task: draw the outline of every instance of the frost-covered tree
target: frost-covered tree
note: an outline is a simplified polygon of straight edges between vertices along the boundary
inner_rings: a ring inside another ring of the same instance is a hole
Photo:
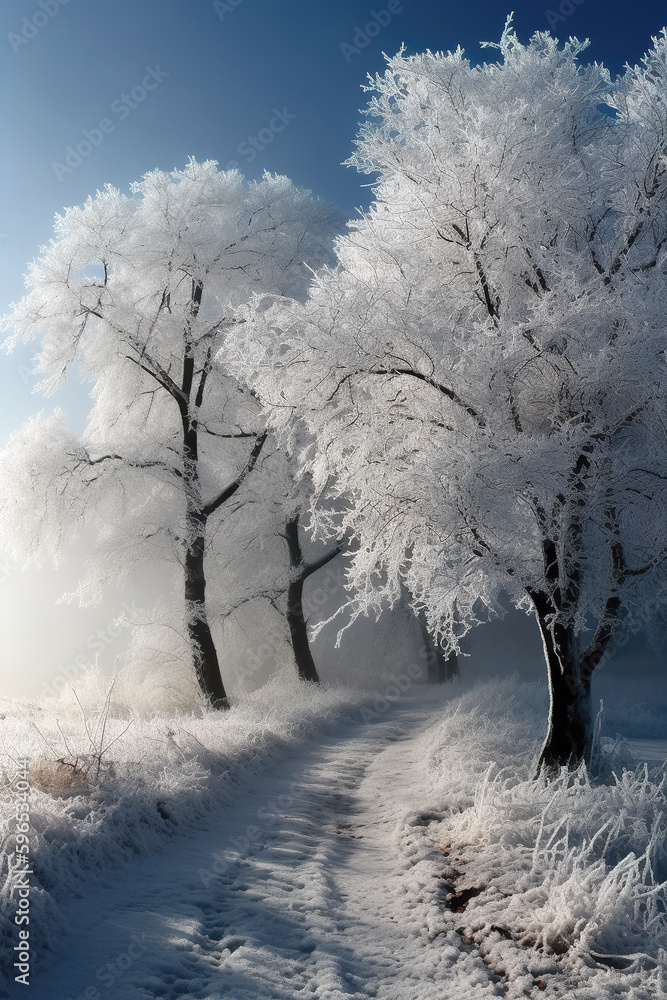
[[[312,544],[302,513],[309,507],[311,485],[305,478],[298,480],[295,462],[285,449],[277,447],[272,436],[268,436],[263,455],[260,473],[249,478],[239,496],[235,522],[234,547],[230,547],[221,531],[211,537],[209,558],[218,571],[211,578],[212,602],[214,614],[233,628],[237,612],[243,610],[243,619],[267,623],[267,618],[276,624],[268,630],[275,653],[282,644],[290,647],[299,678],[319,684],[319,675],[310,649],[309,618],[303,595],[305,583],[345,550],[344,539],[339,538],[324,548]],[[243,564],[253,568],[251,572],[234,572],[233,566],[238,563],[239,551],[243,552]],[[257,657],[252,650],[249,659],[256,662]]]
[[[477,623],[501,611],[502,595],[536,616],[542,634],[551,690],[550,723],[539,766],[549,771],[587,759],[591,751],[591,675],[622,620],[634,628],[657,626],[667,595],[666,243],[667,239],[667,37],[663,31],[642,63],[614,82],[601,65],[581,65],[582,44],[572,38],[562,47],[545,32],[522,45],[508,24],[501,40],[499,61],[473,66],[457,52],[394,57],[368,87],[374,94],[351,163],[378,177],[373,206],[337,244],[338,268],[320,272],[307,304],[266,302],[264,311],[236,332],[225,354],[273,410],[272,423],[286,434],[295,414],[312,435],[301,459],[316,484],[316,495],[346,498],[345,526],[360,540],[350,574],[359,610],[375,610],[405,585],[448,651],[458,649],[459,638]]]
[[[38,369],[46,376],[41,387],[47,394],[59,386],[71,364],[93,382],[94,407],[81,440],[67,430],[62,414],[36,417],[10,441],[2,460],[4,526],[15,552],[28,562],[62,557],[75,538],[87,530],[95,533],[88,574],[78,590],[81,600],[98,600],[105,583],[126,577],[134,568],[167,561],[183,566],[184,617],[199,687],[212,705],[223,708],[227,701],[207,612],[205,562],[214,535],[233,547],[234,520],[229,515],[263,456],[267,438],[258,402],[214,362],[234,310],[257,292],[302,297],[312,267],[327,261],[338,218],[333,210],[283,177],[266,174],[261,182],[246,185],[238,171],[218,172],[216,163],[191,161],[183,171],[147,173],[127,197],[111,186],[56,219],[56,236],[31,265],[27,281],[30,291],[4,321],[13,331],[9,344],[41,337]],[[261,536],[268,516],[258,481],[247,509],[255,512],[256,535]],[[257,569],[247,551],[235,551],[236,572],[250,578]],[[264,494],[269,507],[276,477],[266,476]]]

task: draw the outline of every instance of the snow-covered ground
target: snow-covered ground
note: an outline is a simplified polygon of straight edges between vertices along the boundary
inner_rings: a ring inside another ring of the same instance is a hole
[[[286,1000],[309,995],[335,1000],[547,995],[588,1000],[623,996],[638,1000],[665,996],[665,893],[656,884],[667,876],[664,842],[666,803],[664,770],[621,770],[633,761],[626,744],[603,743],[600,781],[543,786],[530,778],[544,723],[545,693],[540,686],[493,681],[464,692],[458,683],[439,690],[417,684],[401,695],[360,700],[349,692],[293,691],[243,705],[219,724],[231,734],[217,734],[228,777],[216,766],[211,722],[198,720],[199,769],[184,759],[160,745],[172,794],[159,788],[160,813],[144,785],[144,821],[128,825],[129,807],[107,801],[95,791],[96,812],[85,811],[91,793],[53,799],[51,830],[42,830],[37,855],[48,868],[63,851],[63,866],[52,878],[49,903],[39,911],[49,926],[53,951],[35,965],[30,992],[34,1000],[144,1000],[151,997],[250,1000]],[[137,796],[136,775],[116,764],[116,776],[107,775],[107,795],[120,779]],[[155,760],[146,759],[144,773],[155,783]],[[194,746],[174,733],[185,759]]]

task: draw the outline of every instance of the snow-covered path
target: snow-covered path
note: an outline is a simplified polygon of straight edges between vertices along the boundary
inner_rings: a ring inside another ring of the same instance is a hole
[[[419,996],[421,1000],[443,996],[443,979],[451,977],[455,964],[462,979],[488,996],[497,995],[494,980],[479,958],[450,939],[439,919],[437,861],[420,837],[406,836],[406,828],[419,835],[419,810],[428,799],[416,738],[442,711],[431,688],[430,701],[414,696],[366,725],[360,721],[321,742],[314,739],[239,795],[234,805],[213,819],[209,830],[176,839],[164,853],[150,859],[140,859],[107,876],[85,898],[72,903],[66,912],[75,934],[63,942],[56,960],[32,981],[32,1000],[138,1000],[145,997],[276,1000],[308,996],[402,998]]]

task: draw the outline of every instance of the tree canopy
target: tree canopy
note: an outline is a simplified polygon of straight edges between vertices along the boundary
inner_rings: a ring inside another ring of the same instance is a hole
[[[93,384],[94,405],[81,440],[68,430],[61,414],[38,416],[12,438],[3,456],[3,507],[8,541],[24,560],[37,562],[61,558],[82,531],[94,532],[88,574],[77,592],[83,601],[97,600],[108,582],[125,578],[136,567],[165,562],[184,568],[184,614],[198,678],[205,695],[218,705],[227,702],[208,622],[204,560],[233,545],[234,523],[228,520],[236,505],[245,501],[260,540],[276,528],[275,507],[283,502],[282,528],[294,512],[289,482],[269,460],[262,485],[254,480],[252,498],[242,493],[267,452],[271,452],[257,400],[213,362],[235,309],[257,292],[303,297],[311,273],[305,261],[317,267],[329,258],[332,236],[339,224],[338,213],[283,177],[266,175],[262,181],[247,185],[238,171],[219,172],[215,163],[191,161],[183,171],[153,171],[132,186],[130,197],[109,186],[56,219],[56,236],[31,265],[28,276],[29,292],[4,321],[13,330],[9,343],[41,337],[38,368],[45,376],[41,388],[49,394],[59,385],[73,362]],[[252,552],[245,550],[244,576],[253,577]],[[262,559],[255,569],[255,585],[262,586]]]
[[[580,64],[584,44],[572,38],[563,46],[544,32],[521,45],[509,23],[499,44],[499,61],[472,66],[461,51],[390,58],[386,72],[370,81],[368,114],[350,163],[377,178],[372,207],[336,243],[338,266],[321,270],[305,303],[267,298],[228,338],[222,355],[271,410],[271,424],[285,436],[304,426],[310,435],[300,459],[316,484],[316,495],[345,501],[344,525],[360,541],[349,572],[359,611],[376,611],[405,584],[448,650],[474,625],[501,611],[503,595],[537,615],[544,640],[552,691],[552,717],[542,763],[550,767],[581,760],[591,753],[590,675],[621,620],[650,629],[645,607],[664,609],[667,582],[666,325],[664,313],[667,225],[667,37],[663,31],[643,61],[614,82],[602,66]]]

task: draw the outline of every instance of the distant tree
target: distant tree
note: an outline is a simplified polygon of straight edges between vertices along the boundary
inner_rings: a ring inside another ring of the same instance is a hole
[[[224,354],[272,410],[271,424],[287,436],[296,419],[312,436],[302,458],[320,496],[347,498],[343,523],[360,540],[349,569],[359,612],[396,600],[404,583],[449,652],[472,626],[501,611],[503,591],[517,607],[535,613],[542,634],[551,693],[550,721],[538,769],[547,774],[591,758],[591,675],[622,621],[630,628],[655,628],[664,618],[667,589],[667,395],[665,303],[667,266],[667,36],[664,31],[644,60],[613,84],[603,67],[579,65],[583,44],[572,38],[562,47],[545,32],[522,46],[508,23],[500,43],[500,61],[472,67],[461,53],[396,56],[368,88],[375,93],[351,163],[378,176],[373,207],[337,243],[339,267],[320,273],[307,303],[274,302],[236,331]]]
[[[431,683],[442,684],[452,680],[459,675],[458,658],[456,652],[452,650],[446,654],[439,642],[434,640],[428,626],[428,622],[424,613],[420,610],[418,617],[426,658],[427,670],[427,680]]]
[[[338,214],[283,177],[265,174],[263,181],[246,185],[238,171],[218,172],[216,163],[191,161],[183,171],[153,171],[132,186],[130,198],[109,187],[56,219],[56,237],[30,266],[27,295],[4,321],[13,331],[9,345],[41,336],[38,369],[47,376],[40,387],[48,394],[58,387],[73,363],[93,384],[94,407],[81,440],[68,431],[62,415],[34,417],[10,442],[2,461],[4,526],[15,552],[30,562],[59,558],[86,528],[97,532],[87,576],[77,592],[82,600],[97,600],[105,584],[145,565],[165,561],[182,565],[187,632],[201,692],[214,708],[228,705],[207,612],[206,549],[261,461],[267,438],[258,402],[214,362],[234,310],[257,292],[303,297],[312,267],[327,261]],[[222,530],[227,545],[233,544],[233,523]],[[251,574],[239,551],[236,565]]]

